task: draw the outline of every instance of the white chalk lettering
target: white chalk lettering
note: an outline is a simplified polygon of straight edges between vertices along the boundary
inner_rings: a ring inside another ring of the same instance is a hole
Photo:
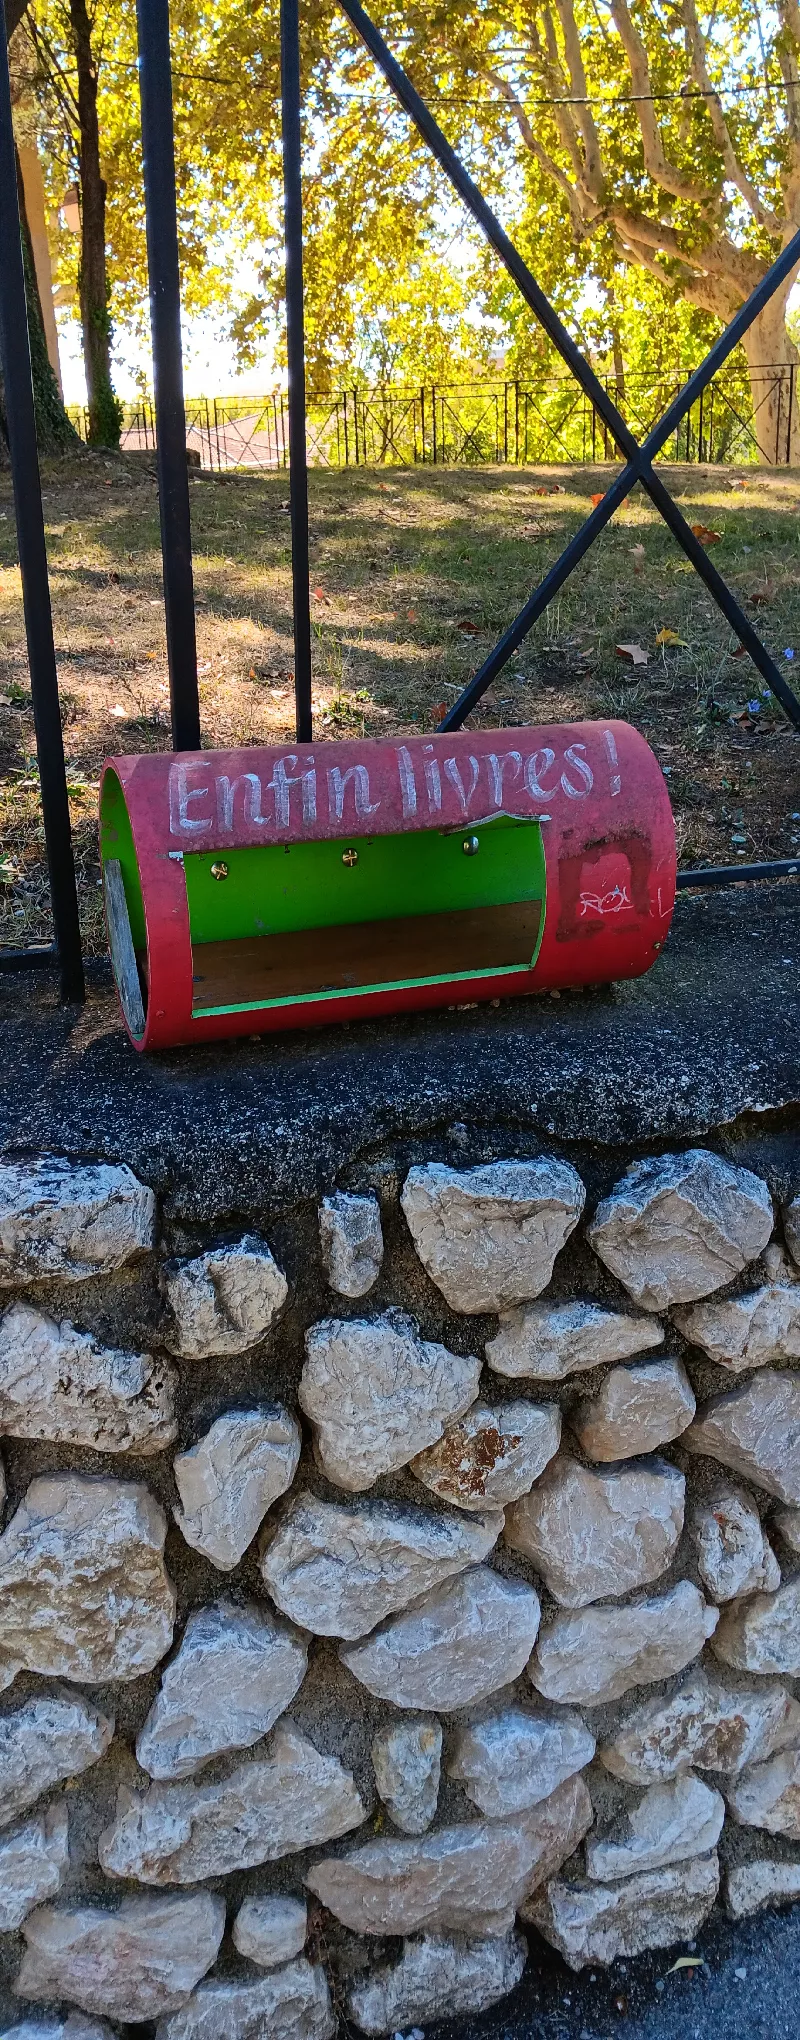
[[[469,793],[465,792],[464,784],[455,758],[451,757],[444,760],[444,769],[446,774],[458,795],[462,811],[466,815],[475,792],[479,774],[479,761],[470,753],[469,761],[472,773],[471,783]]]
[[[343,819],[345,796],[348,785],[352,780],[356,816],[363,818],[375,813],[381,804],[380,800],[374,803],[370,802],[369,778],[367,768],[361,764],[349,767],[343,774],[337,766],[328,769],[328,787],[329,811],[337,821]]]
[[[243,789],[243,818],[246,826],[265,826],[265,818],[261,812],[261,779],[256,773],[246,773],[234,781],[224,774],[217,777],[216,782],[217,819],[219,830],[233,832],[236,796],[240,788]]]
[[[565,757],[568,763],[574,767],[583,783],[578,786],[572,783],[566,772],[562,772],[560,784],[566,795],[573,799],[584,798],[591,791],[594,781],[594,777],[586,757],[578,754],[585,753],[585,747],[581,743],[567,747]]]
[[[286,754],[285,758],[280,758],[275,761],[272,778],[267,784],[267,791],[272,791],[274,795],[275,811],[275,827],[284,829],[289,827],[290,819],[290,791],[293,786],[302,787],[303,812],[305,819],[314,819],[306,813],[308,796],[306,786],[307,772],[293,773],[287,771],[287,766],[295,766],[297,762],[297,754]],[[316,808],[315,786],[313,799],[314,813]]]
[[[440,769],[431,745],[424,745],[424,769],[428,798],[429,812],[440,812],[442,805],[442,793]]]
[[[555,761],[555,752],[549,747],[545,747],[530,756],[525,763],[525,775],[527,787],[533,799],[550,800],[558,788],[546,789],[541,782],[543,778]]]
[[[177,835],[184,833],[204,831],[212,827],[212,818],[191,817],[188,812],[190,802],[203,800],[210,794],[209,784],[198,788],[189,787],[188,779],[189,767],[185,763],[171,766],[169,776],[169,794],[170,834]]]
[[[413,817],[417,811],[417,798],[416,783],[412,758],[406,746],[402,745],[397,748],[397,756],[401,790],[403,818]]]
[[[303,819],[307,822],[314,822],[317,816],[316,793],[316,770],[312,759],[302,775],[302,797]]]
[[[502,806],[504,777],[507,768],[512,765],[514,781],[518,778],[522,770],[522,757],[518,751],[511,751],[499,757],[495,754],[487,754],[487,763],[493,802],[498,808]]]
[[[612,732],[606,728],[604,732],[605,746],[611,768],[610,783],[611,796],[618,796],[621,791],[621,776],[619,770],[619,759],[615,740]]]

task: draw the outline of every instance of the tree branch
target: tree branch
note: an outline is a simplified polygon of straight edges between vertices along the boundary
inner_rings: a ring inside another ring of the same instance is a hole
[[[597,214],[596,207],[590,213],[585,206],[582,187],[571,183],[568,177],[539,141],[513,88],[499,73],[490,68],[486,75],[501,93],[512,111],[524,143],[539,165],[558,187],[566,198],[575,227],[582,234],[586,227]]]
[[[720,98],[712,85],[707,63],[704,43],[693,0],[683,0],[683,11],[691,59],[692,74],[695,82],[704,95],[715,137],[722,158],[725,176],[738,190],[758,224],[771,234],[781,234],[781,223],[771,207],[762,200],[753,182],[747,175],[736,153]]]
[[[589,104],[576,105],[575,115],[583,141],[584,176],[588,190],[597,201],[602,201],[604,190],[604,177],[600,144],[595,122]],[[579,100],[588,101],[587,83],[576,20],[571,0],[555,0],[564,39],[564,49],[569,75],[572,94]]]
[[[648,174],[661,188],[677,198],[699,205],[707,213],[711,194],[706,187],[699,185],[668,159],[665,153],[652,101],[649,62],[645,45],[634,24],[626,0],[610,0],[611,12],[628,60],[634,93],[637,97],[636,109],[642,140],[645,167]]]

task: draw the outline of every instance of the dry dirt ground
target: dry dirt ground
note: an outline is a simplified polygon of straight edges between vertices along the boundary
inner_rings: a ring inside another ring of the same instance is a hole
[[[635,492],[482,703],[473,720],[496,726],[594,715],[627,717],[648,735],[669,778],[683,866],[791,856],[800,846],[800,743],[706,591],[642,493]],[[606,469],[315,470],[310,477],[315,728],[326,736],[431,730],[609,482]],[[64,729],[85,935],[90,952],[104,947],[94,820],[98,771],[105,754],[167,746],[170,731],[154,457],[86,455],[44,467],[43,488]],[[285,741],[293,729],[290,550],[286,475],[191,473],[202,737],[207,746]],[[782,669],[800,692],[800,476],[791,470],[663,469],[687,519],[712,533],[713,555]],[[49,937],[46,874],[10,479],[0,472],[0,940],[16,944]],[[639,647],[637,664],[619,646]]]

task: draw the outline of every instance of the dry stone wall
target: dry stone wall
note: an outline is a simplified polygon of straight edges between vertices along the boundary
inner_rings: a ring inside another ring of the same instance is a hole
[[[331,2040],[346,2029],[387,2036],[484,2009],[513,1990],[540,1935],[575,1969],[692,1938],[719,1899],[733,1919],[800,1898],[800,1152],[788,1133],[758,1168],[706,1148],[618,1161],[527,1152],[460,1127],[451,1139],[365,1157],[309,1209],[232,1214],[229,1229],[190,1232],[125,1164],[43,1155],[0,1160],[0,2040],[111,2040],[131,2031],[160,2040]]]

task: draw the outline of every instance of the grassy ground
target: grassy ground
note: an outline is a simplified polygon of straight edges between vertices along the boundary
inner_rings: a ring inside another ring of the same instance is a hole
[[[648,501],[637,491],[600,540],[472,718],[488,726],[595,715],[628,717],[647,734],[669,776],[683,865],[792,855],[800,845],[800,739],[762,690],[759,676]],[[315,725],[324,736],[431,729],[608,483],[607,469],[316,471],[311,475],[312,599]],[[94,818],[98,769],[105,753],[166,747],[169,725],[155,474],[147,457],[84,458],[46,467],[43,484],[66,749],[85,931],[89,949],[104,947]],[[207,746],[286,740],[293,728],[290,554],[285,475],[191,475],[202,725]],[[800,692],[800,477],[790,471],[664,469],[687,518],[719,533],[712,554],[787,676]],[[49,934],[46,876],[12,503],[8,473],[0,473],[0,941],[27,942]],[[634,665],[616,647],[640,646],[648,662]],[[656,643],[664,630],[682,642]]]

